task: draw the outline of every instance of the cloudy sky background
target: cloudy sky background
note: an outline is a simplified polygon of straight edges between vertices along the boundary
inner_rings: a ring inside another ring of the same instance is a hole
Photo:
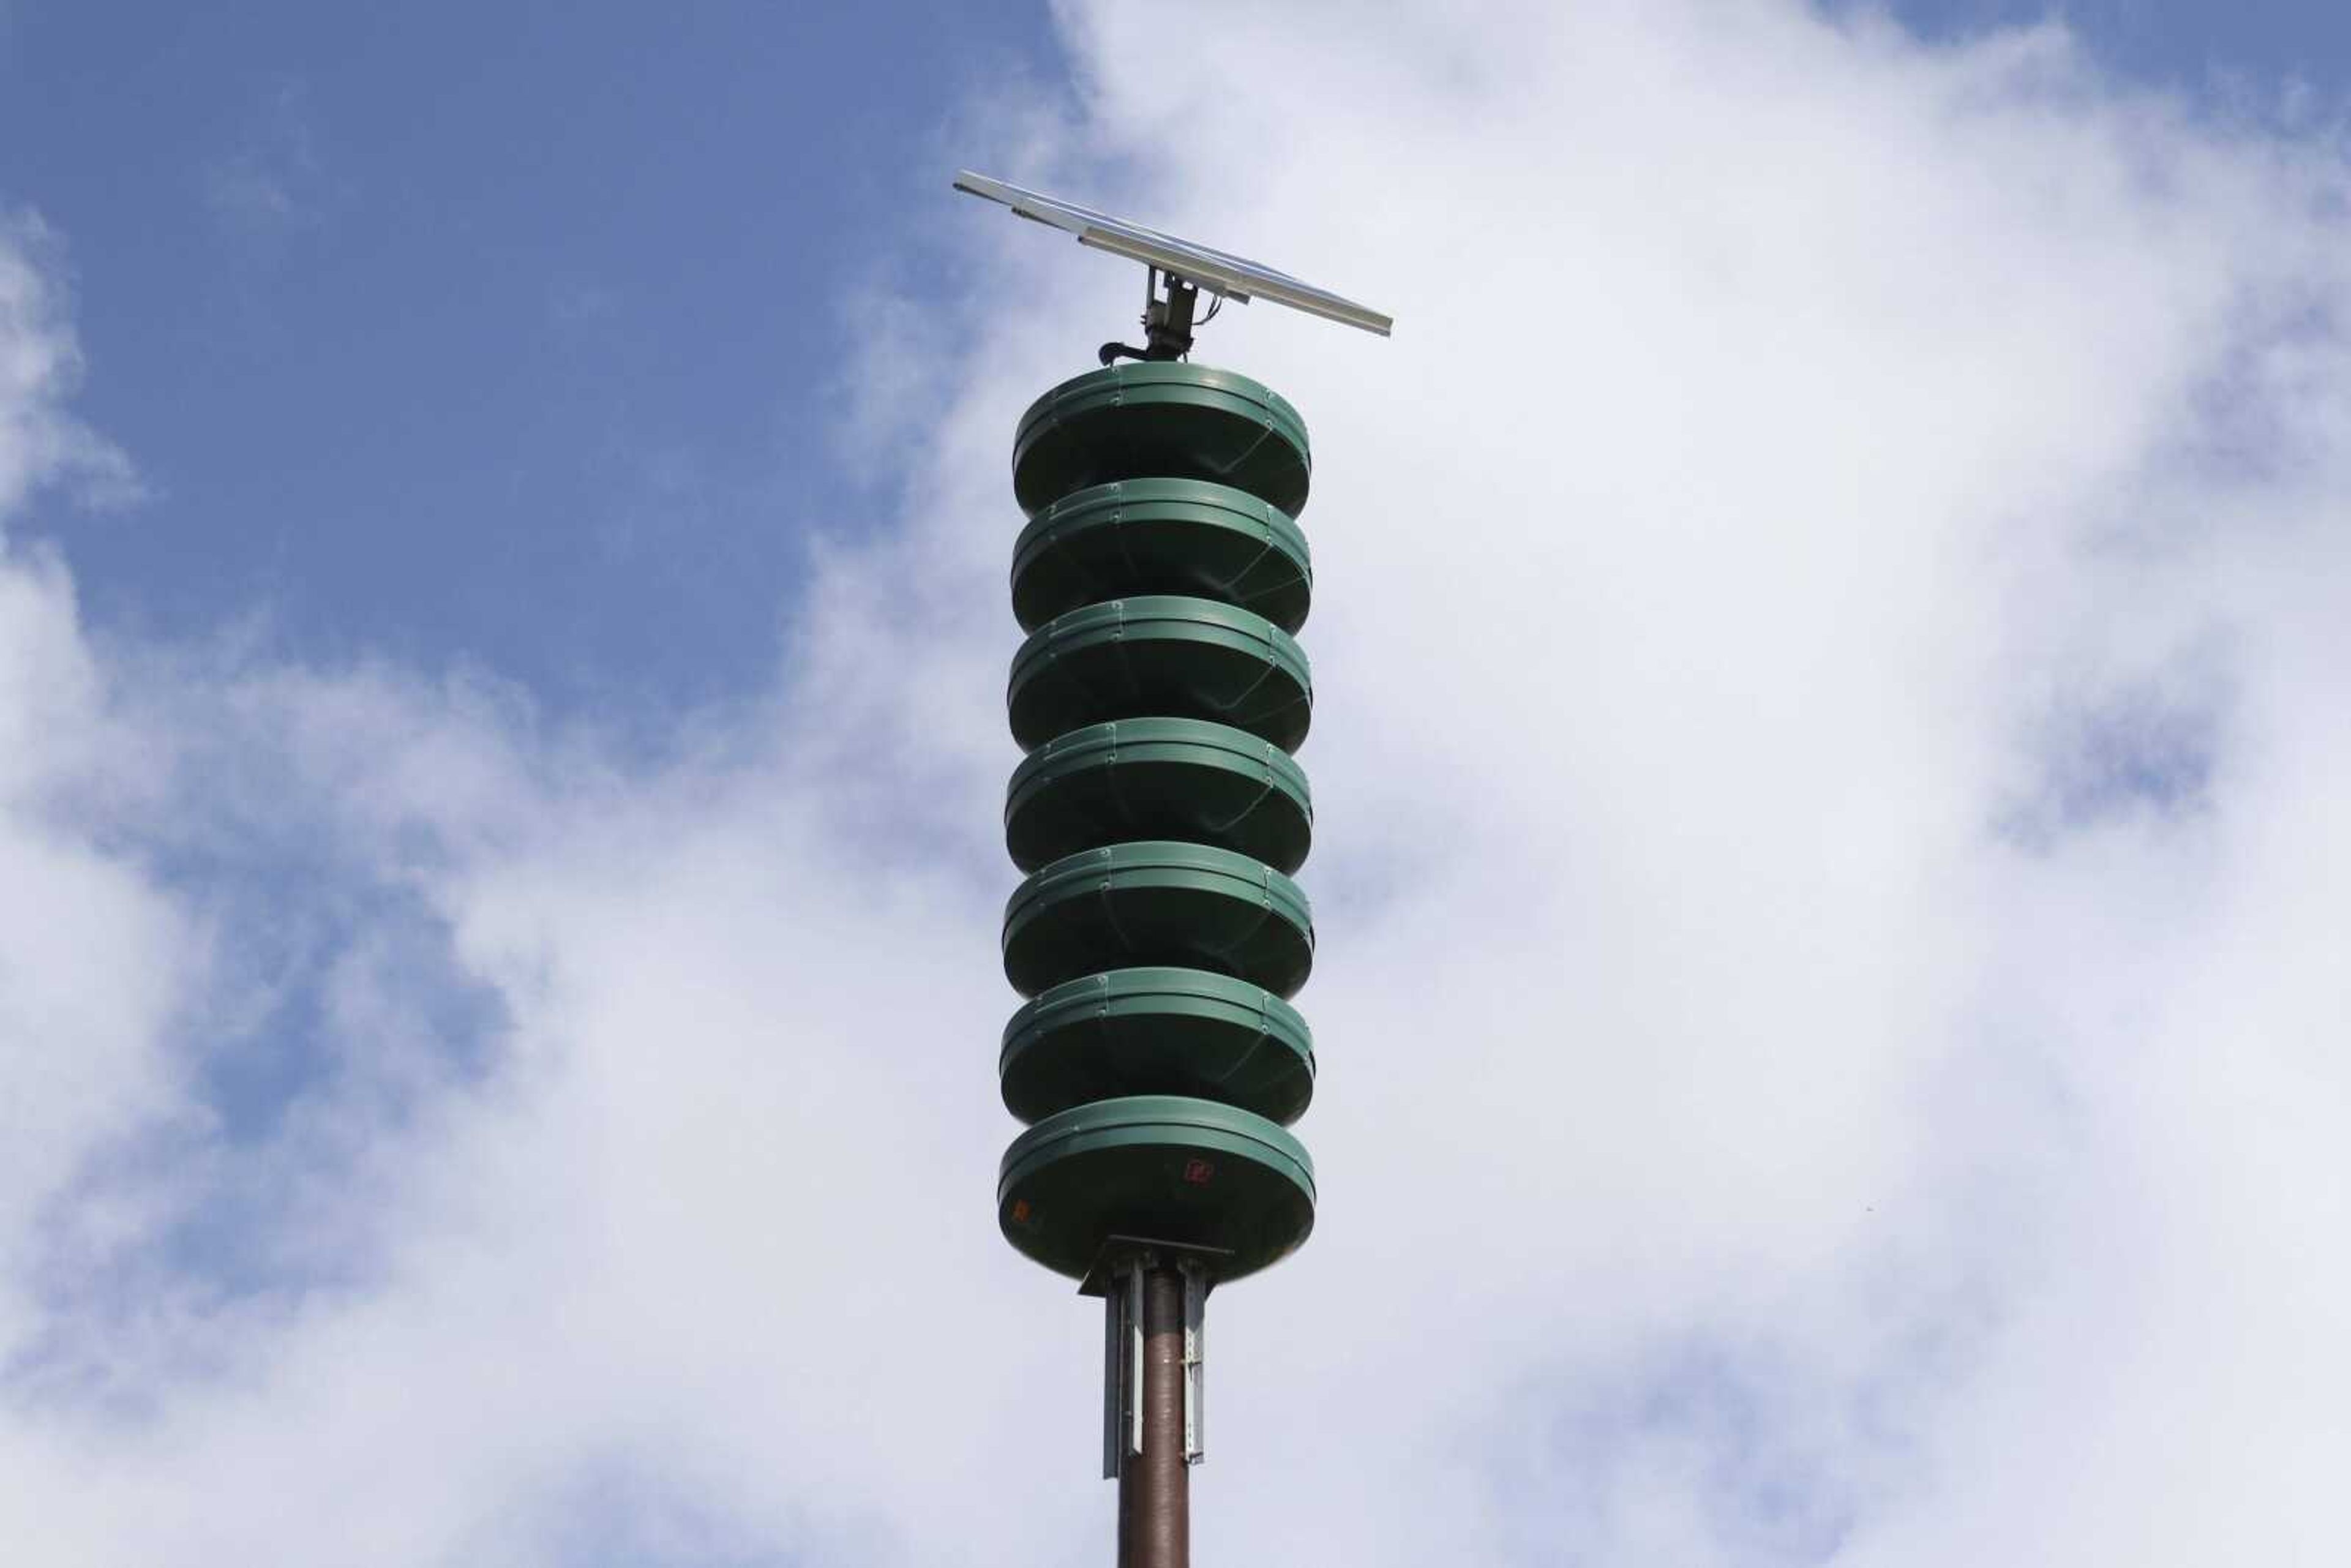
[[[999,903],[1009,434],[1019,409],[1133,315],[1127,270],[946,192],[962,161],[1259,253],[1396,313],[1391,343],[1257,307],[1227,311],[1202,347],[1293,398],[1315,430],[1317,899],[1320,1229],[1297,1260],[1217,1300],[1211,1464],[1194,1477],[1203,1562],[1672,1564],[2341,1562],[2351,1359],[2340,1333],[2351,1003],[2335,909],[2349,881],[2351,370],[2343,41],[2275,9],[2221,39],[2158,7],[2085,6],[2071,30],[1993,5],[1915,13],[1629,0],[1623,4],[1187,8],[1178,51],[1154,9],[1080,5],[1006,26],[946,9],[642,36],[617,21],[426,19],[363,37],[158,20],[112,65],[61,8],[8,11],[0,291],[0,1533],[41,1564],[1080,1564],[1108,1551],[1111,1490],[1092,1479],[1097,1317],[992,1235]]]

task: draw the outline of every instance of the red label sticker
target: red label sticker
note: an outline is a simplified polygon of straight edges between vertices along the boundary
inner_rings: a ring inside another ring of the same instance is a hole
[[[1187,1162],[1182,1173],[1182,1179],[1187,1183],[1196,1185],[1205,1185],[1213,1179],[1215,1168],[1212,1163],[1205,1160],[1194,1159]]]
[[[1015,1223],[1027,1223],[1031,1209],[1027,1200],[1016,1200],[1011,1211],[1011,1217]]]

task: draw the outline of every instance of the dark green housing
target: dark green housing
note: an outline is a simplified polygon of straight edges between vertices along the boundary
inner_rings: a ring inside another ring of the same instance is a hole
[[[1006,1106],[1031,1126],[1004,1155],[998,1198],[1000,1228],[1028,1257],[1073,1278],[1087,1275],[1114,1236],[1198,1248],[1217,1281],[1265,1268],[1301,1244],[1313,1225],[1311,1160],[1285,1127],[1307,1109],[1315,1078],[1311,1034],[1287,999],[1306,980],[1314,956],[1311,908],[1290,878],[1311,845],[1312,806],[1305,776],[1290,756],[1307,736],[1313,697],[1309,664],[1291,636],[1308,617],[1312,580],[1308,546],[1294,519],[1307,500],[1311,462],[1304,423],[1287,402],[1250,379],[1186,361],[1121,364],[1067,382],[1035,402],[1020,422],[1014,454],[1014,492],[1030,519],[1015,544],[1010,586],[1016,618],[1028,632],[1007,685],[1012,733],[1029,755],[1012,775],[1004,812],[1008,849],[1028,877],[1008,901],[1002,942],[1006,975],[1029,1001],[1005,1028],[999,1070]]]

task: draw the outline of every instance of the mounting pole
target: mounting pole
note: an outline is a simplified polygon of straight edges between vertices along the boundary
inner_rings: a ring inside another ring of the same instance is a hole
[[[1085,1289],[1103,1294],[1105,1309],[1103,1474],[1119,1481],[1119,1568],[1188,1568],[1188,1467],[1204,1458],[1204,1318],[1209,1275],[1205,1257],[1190,1249],[1134,1243],[1121,1239],[1090,1274]]]
[[[1139,1271],[1143,1311],[1136,1335],[1141,1348],[1140,1453],[1129,1456],[1119,1475],[1119,1568],[1189,1568],[1188,1471],[1184,1447],[1184,1277],[1176,1269],[1161,1267]]]

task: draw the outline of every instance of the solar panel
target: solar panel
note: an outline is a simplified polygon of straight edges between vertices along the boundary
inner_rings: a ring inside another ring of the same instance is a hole
[[[1260,298],[1386,337],[1391,332],[1392,318],[1263,265],[1088,208],[964,170],[953,182],[956,189],[1005,204],[1016,214],[1074,235],[1081,244],[1143,262],[1215,295],[1243,302]]]

